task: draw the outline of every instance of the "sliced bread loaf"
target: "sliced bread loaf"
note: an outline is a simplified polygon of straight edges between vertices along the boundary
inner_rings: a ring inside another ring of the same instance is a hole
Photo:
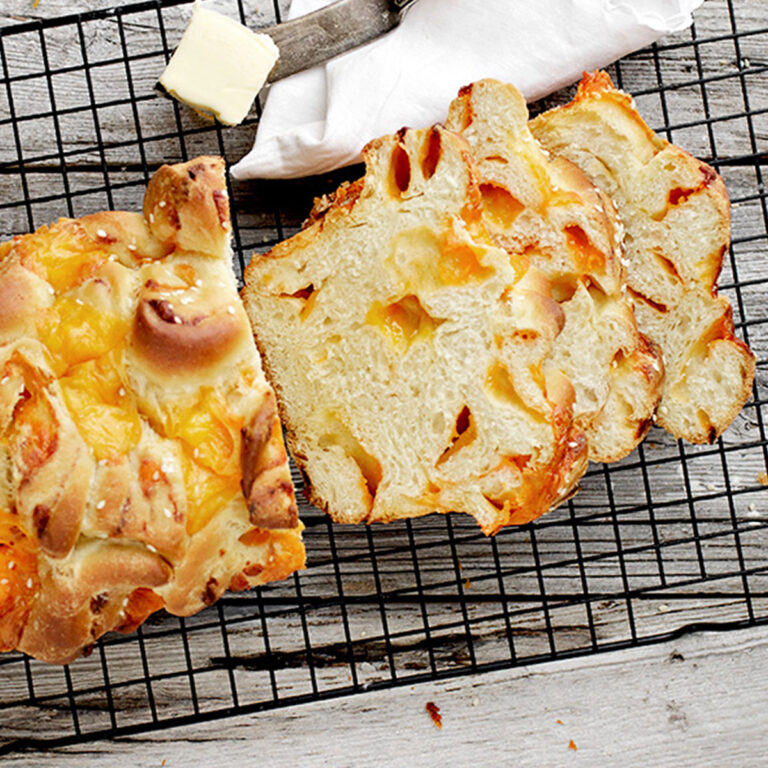
[[[370,143],[364,151],[366,176],[316,207],[305,230],[253,259],[246,272],[243,297],[268,374],[274,384],[291,452],[308,479],[310,499],[339,522],[387,521],[434,512],[460,511],[473,515],[487,535],[508,524],[530,522],[570,494],[586,466],[586,439],[572,421],[573,390],[568,379],[549,358],[564,319],[560,306],[551,297],[548,281],[522,254],[510,255],[492,243],[482,219],[482,196],[467,146],[461,138],[437,126],[423,131],[406,130]]]
[[[749,397],[755,368],[754,357],[746,345],[735,337],[729,299],[718,295],[716,283],[730,238],[729,202],[724,182],[712,168],[656,135],[640,117],[630,96],[615,89],[605,71],[585,76],[572,103],[546,112],[531,122],[533,134],[548,150],[577,164],[615,203],[625,227],[628,283],[640,329],[663,349],[666,375],[657,421],[672,434],[696,443],[712,442],[728,427]]]
[[[590,458],[597,461],[615,461],[630,453],[646,433],[661,395],[663,373],[660,355],[637,329],[632,305],[626,293],[620,225],[613,205],[575,165],[542,149],[528,128],[528,111],[523,97],[514,87],[492,80],[484,80],[465,87],[450,107],[446,128],[462,133],[468,142],[479,170],[485,222],[494,241],[513,255],[523,254],[548,277],[564,313],[565,324],[550,353],[550,361],[570,378],[576,393],[574,412],[576,423],[587,432]]]

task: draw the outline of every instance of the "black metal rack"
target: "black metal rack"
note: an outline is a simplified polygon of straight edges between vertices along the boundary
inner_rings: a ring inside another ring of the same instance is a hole
[[[768,27],[755,22],[747,0],[708,0],[697,16],[697,26],[618,62],[611,71],[618,84],[634,94],[641,112],[658,131],[714,165],[726,179],[733,203],[733,243],[721,276],[721,288],[732,300],[738,334],[752,345],[759,361],[753,398],[726,435],[711,446],[683,445],[655,428],[637,451],[619,464],[590,467],[579,496],[535,523],[485,539],[468,518],[439,516],[369,528],[334,526],[319,511],[303,506],[309,567],[287,582],[225,598],[193,618],[153,617],[133,635],[104,637],[90,656],[66,668],[49,667],[16,653],[0,656],[0,754],[153,730],[382,688],[652,643],[696,629],[740,627],[768,622],[768,484],[766,307],[768,206],[762,171],[768,159]],[[0,229],[4,235],[31,230],[60,215],[78,215],[108,207],[137,209],[148,177],[157,165],[212,151],[234,161],[248,149],[259,111],[240,129],[223,129],[158,96],[152,87],[183,27],[187,0],[154,1],[0,29],[0,144],[16,156],[0,162]],[[298,182],[235,184],[232,189],[235,243],[240,272],[250,251],[265,249],[297,228],[312,197],[359,173],[356,169]],[[230,9],[253,27],[279,20],[278,3],[237,1]],[[53,47],[60,64],[49,66]]]

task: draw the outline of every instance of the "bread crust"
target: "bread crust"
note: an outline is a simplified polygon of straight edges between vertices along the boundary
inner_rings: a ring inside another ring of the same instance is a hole
[[[628,233],[628,284],[641,330],[662,348],[667,373],[656,421],[675,436],[696,443],[714,442],[733,421],[751,393],[756,361],[747,346],[735,336],[729,300],[717,294],[717,281],[730,240],[730,205],[725,184],[714,169],[654,133],[640,116],[631,97],[615,88],[606,72],[585,73],[573,102],[545,113],[530,122],[533,133],[544,146],[578,164],[591,180],[614,198]]]
[[[222,158],[202,157],[181,165],[161,167],[147,186],[143,213],[103,212],[75,220],[63,220],[0,246],[0,650],[18,649],[50,663],[67,663],[88,650],[101,635],[111,630],[131,631],[159,607],[186,616],[215,601],[226,588],[243,589],[285,577],[304,565],[304,550],[288,463],[271,390],[264,379],[229,261],[229,213]]]

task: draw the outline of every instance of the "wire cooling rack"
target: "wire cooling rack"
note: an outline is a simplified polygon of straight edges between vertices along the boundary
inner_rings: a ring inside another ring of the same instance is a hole
[[[154,616],[133,636],[108,635],[90,655],[65,668],[49,667],[16,653],[0,656],[0,754],[134,733],[394,686],[651,643],[697,628],[746,626],[768,621],[768,442],[766,438],[766,308],[768,208],[762,173],[768,157],[768,13],[746,0],[709,0],[697,14],[697,26],[627,58],[611,68],[617,83],[634,94],[641,112],[657,130],[720,169],[733,201],[733,245],[724,263],[721,288],[732,299],[737,330],[759,357],[754,397],[722,439],[712,446],[690,446],[654,429],[637,451],[619,464],[590,467],[579,496],[537,522],[485,539],[467,517],[439,516],[369,528],[332,525],[320,512],[304,505],[308,569],[288,581],[245,594],[229,595],[193,618]],[[157,95],[152,88],[190,13],[184,1],[152,2],[0,29],[0,237],[31,230],[61,215],[75,216],[106,208],[139,209],[145,181],[157,166],[203,153],[220,153],[233,162],[249,148],[259,107],[245,126],[226,130]],[[312,199],[361,169],[298,182],[237,184],[231,189],[238,270],[253,251],[261,251],[296,230]],[[217,6],[256,28],[279,19],[278,3],[220,1]],[[548,100],[548,105],[569,98],[563,92]]]

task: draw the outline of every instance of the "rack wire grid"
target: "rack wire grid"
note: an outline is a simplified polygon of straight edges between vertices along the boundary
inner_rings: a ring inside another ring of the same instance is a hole
[[[695,628],[738,627],[768,622],[768,442],[766,438],[766,307],[768,208],[762,170],[768,159],[768,16],[746,0],[708,0],[698,13],[695,26],[618,62],[610,71],[619,85],[634,94],[641,113],[662,134],[715,166],[725,178],[733,204],[733,243],[724,263],[720,289],[732,299],[737,333],[753,347],[759,362],[753,396],[732,427],[713,445],[691,446],[655,429],[632,455],[615,465],[591,465],[578,496],[538,521],[485,539],[469,517],[446,515],[368,527],[333,526],[323,514],[303,504],[309,567],[288,581],[225,598],[193,618],[154,615],[133,636],[108,635],[90,655],[65,668],[48,666],[13,652],[0,657],[0,754],[158,729],[395,686],[635,646],[670,638]],[[205,153],[220,153],[233,162],[249,148],[260,108],[239,129],[222,128],[158,95],[153,88],[189,16],[186,0],[155,1],[0,29],[0,236],[29,231],[61,215],[76,216],[105,208],[139,209],[146,180],[157,166]],[[263,250],[297,230],[313,198],[361,172],[356,168],[304,181],[232,184],[235,247],[240,275],[250,252]],[[280,19],[279,3],[219,0],[217,7],[256,28]],[[533,109],[567,100],[570,90]]]

